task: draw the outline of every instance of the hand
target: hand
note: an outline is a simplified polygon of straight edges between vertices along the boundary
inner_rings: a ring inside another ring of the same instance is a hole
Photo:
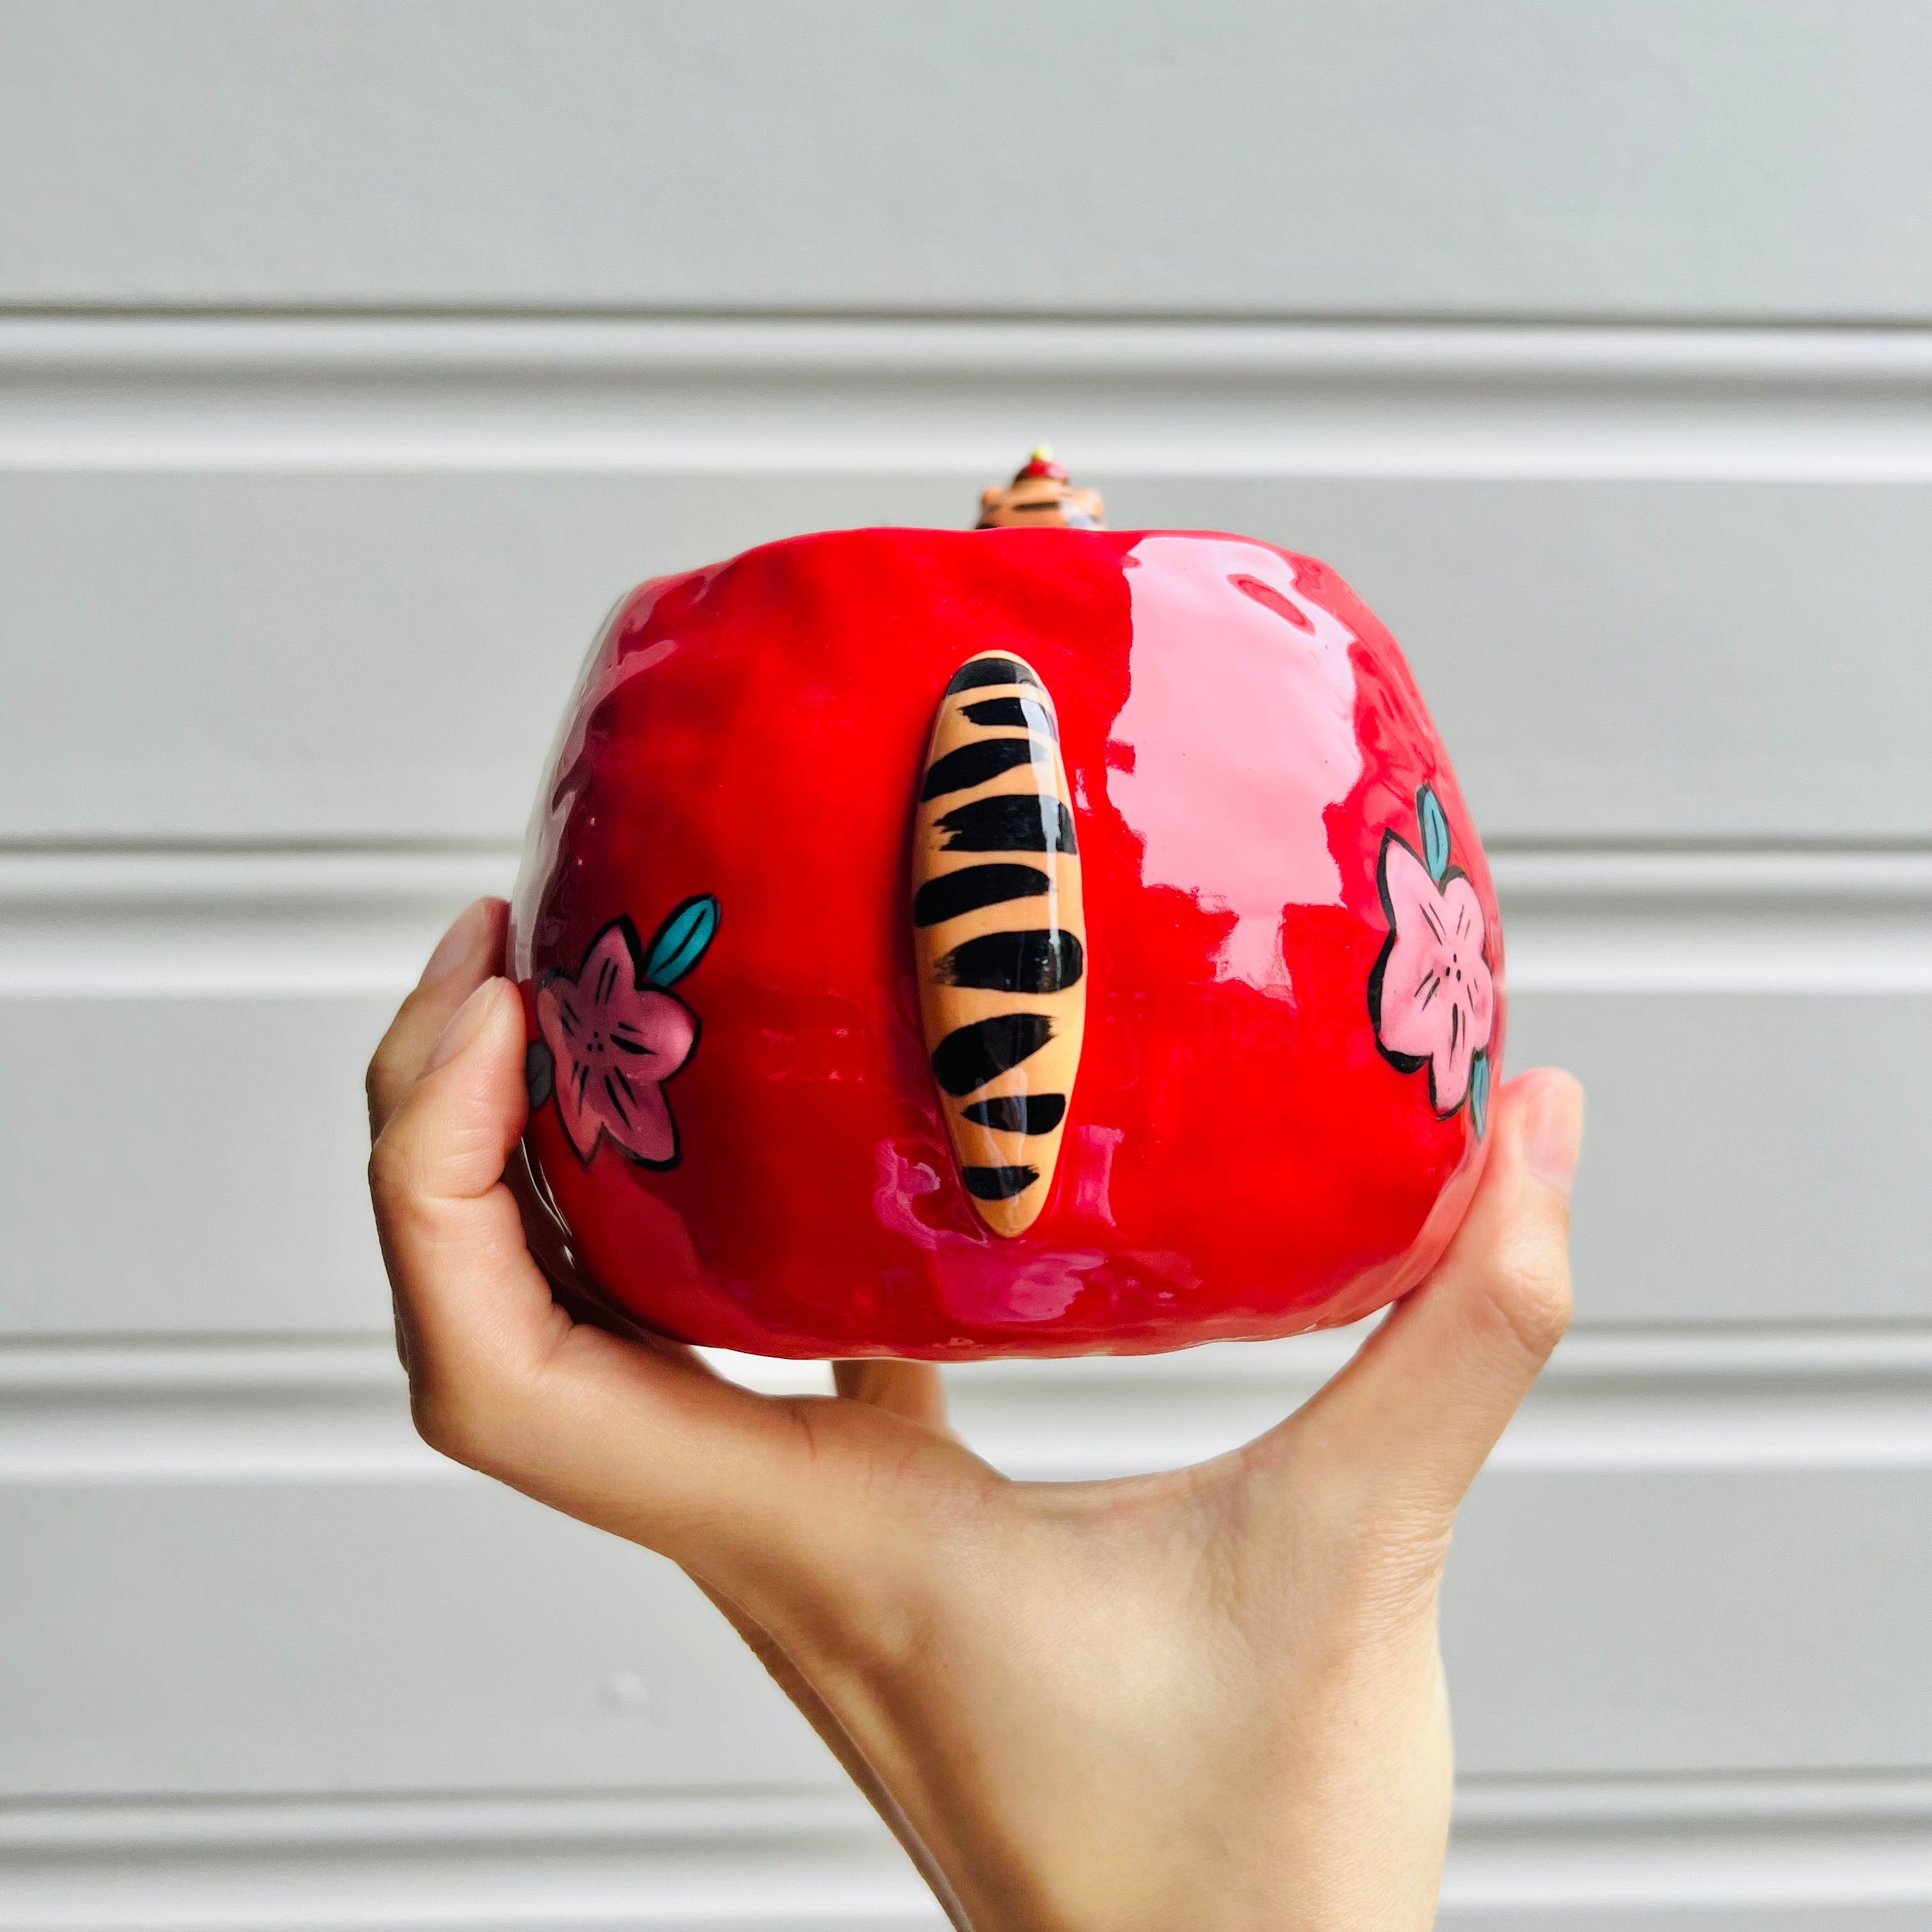
[[[521,1004],[500,978],[506,908],[485,900],[457,922],[370,1066],[373,1190],[417,1426],[432,1446],[553,1506],[669,1556],[705,1588],[824,1738],[903,1841],[956,1924],[982,1932],[1423,1931],[1432,1922],[1448,1822],[1452,1759],[1437,1636],[1438,1588],[1456,1505],[1568,1321],[1567,1196],[1581,1132],[1581,1091],[1565,1074],[1526,1074],[1496,1096],[1487,1169],[1465,1225],[1443,1262],[1317,1396],[1246,1448],[1195,1468],[1124,1481],[1045,1484],[1008,1481],[949,1435],[938,1372],[898,1361],[838,1364],[836,1397],[763,1398],[715,1376],[686,1348],[572,1322],[531,1256],[504,1171],[525,1123]]]

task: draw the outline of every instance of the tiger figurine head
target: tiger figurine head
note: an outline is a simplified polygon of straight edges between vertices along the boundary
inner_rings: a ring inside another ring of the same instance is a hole
[[[982,493],[977,529],[1035,526],[1105,530],[1105,506],[1100,491],[1072,486],[1066,470],[1053,460],[1049,448],[1038,446],[1006,486],[990,486]]]

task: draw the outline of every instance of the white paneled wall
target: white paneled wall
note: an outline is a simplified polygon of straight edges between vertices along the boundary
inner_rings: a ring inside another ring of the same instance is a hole
[[[549,0],[539,9],[504,0],[10,0],[0,92],[0,293],[28,303],[750,309],[1279,312],[1920,320],[1932,298],[1931,44],[1918,0],[1377,1],[1371,6],[987,0],[942,22],[886,0]]]
[[[438,1462],[410,1433],[362,1189],[361,1062],[442,921],[507,880],[538,761],[591,627],[628,583],[806,526],[963,520],[978,487],[1044,435],[1107,492],[1117,524],[1233,527],[1328,556],[1404,638],[1492,844],[1510,938],[1513,1064],[1568,1063],[1592,1088],[1592,1138],[1576,1205],[1580,1325],[1470,1502],[1445,1610],[1463,1780],[1443,1923],[1467,1932],[1916,1932],[1932,1922],[1932,10],[1920,0],[1613,0],[899,8],[308,0],[0,0],[0,1930],[927,1928],[934,1908],[809,1733],[675,1572]],[[1335,1337],[1136,1362],[982,1366],[952,1376],[965,1433],[1018,1473],[1098,1474],[1210,1454],[1279,1415],[1342,1357]]]

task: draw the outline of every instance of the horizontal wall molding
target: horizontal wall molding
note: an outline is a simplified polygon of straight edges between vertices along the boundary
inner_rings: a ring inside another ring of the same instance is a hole
[[[1911,1328],[1748,1329],[1702,1331],[1579,1330],[1564,1342],[1491,1459],[1492,1468],[1511,1472],[1932,1468],[1932,1333]],[[1027,1476],[1075,1478],[1180,1466],[1233,1448],[1307,1397],[1346,1360],[1358,1336],[1349,1331],[1274,1344],[1236,1344],[1171,1355],[1100,1361],[989,1364],[948,1372],[956,1419],[963,1435],[998,1466]]]
[[[508,892],[517,870],[514,850],[496,847],[442,851],[0,851],[0,997],[393,996],[412,982],[434,934],[456,908],[484,892]],[[1510,986],[1514,992],[1921,992],[1932,991],[1932,851],[1520,850],[1502,848],[1491,854],[1504,915]]]
[[[265,1932],[409,1926],[434,1932],[473,1927],[759,1928],[837,1925],[939,1932],[940,1915],[883,1828],[854,1795],[776,1792],[664,1796],[606,1792],[539,1796],[14,1804],[0,1807],[0,1927],[247,1927]],[[1932,1904],[1932,1778],[1791,1778],[1466,1781],[1460,1790],[1441,1922],[1450,1927],[1482,1914],[1538,1913],[1538,1924],[1616,1910],[1810,1906],[1815,1910]]]
[[[1326,325],[1012,321],[45,318],[0,319],[0,470],[895,474],[981,478],[1012,464],[1016,434],[1052,435],[1087,473],[1106,478],[1282,476],[1896,481],[1932,478],[1932,331],[1388,324]]]
[[[424,1932],[475,1928],[649,1928],[652,1932],[760,1932],[770,1927],[863,1927],[868,1932],[940,1932],[944,1922],[926,1890],[878,1821],[856,1797],[788,1794],[712,1798],[590,1795],[580,1797],[0,1806],[0,1928],[184,1927],[286,1932],[409,1927]]]
[[[1924,1907],[1932,1899],[1932,1779],[1923,1776],[1750,1778],[1468,1780],[1459,1789],[1455,1835],[1444,1882],[1442,1922],[1447,1927],[1478,1913],[1535,1926],[1586,1912],[1594,1928],[1626,1911],[1634,1931],[1664,1911],[1814,1913],[1802,1919],[1753,1916],[1747,1923],[1823,1927],[1864,1923],[1848,1915],[1875,1906]]]
[[[14,1342],[0,1347],[0,1484],[476,1480],[416,1440],[392,1346],[386,1336],[358,1341]],[[1912,1327],[1584,1331],[1567,1340],[1496,1453],[1495,1468],[1524,1472],[1932,1468],[1932,1330]],[[1182,1466],[1230,1449],[1292,1411],[1346,1360],[1361,1330],[1272,1343],[1225,1345],[1157,1357],[988,1363],[947,1370],[956,1423],[967,1440],[1010,1474],[1047,1480],[1102,1477]],[[825,1366],[713,1354],[722,1371],[769,1394],[826,1392]]]
[[[1504,848],[1492,855],[1504,918],[1510,986],[1516,992],[1932,992],[1932,852],[1533,851]]]
[[[517,853],[503,846],[456,851],[0,852],[0,997],[337,997],[397,996],[415,981],[435,936],[456,909],[484,893],[508,894],[516,876]]]

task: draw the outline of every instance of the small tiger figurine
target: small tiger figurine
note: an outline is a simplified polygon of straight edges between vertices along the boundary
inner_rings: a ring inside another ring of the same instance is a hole
[[[1052,460],[1049,448],[1038,446],[1006,487],[991,486],[982,493],[978,529],[1036,526],[1101,530],[1105,528],[1103,500],[1097,490],[1072,485],[1066,470]]]

